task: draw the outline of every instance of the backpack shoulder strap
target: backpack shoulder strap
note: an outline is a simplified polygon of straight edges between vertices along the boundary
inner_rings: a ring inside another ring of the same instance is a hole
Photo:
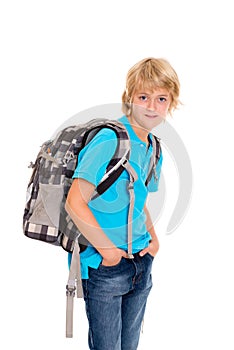
[[[120,122],[113,120],[108,120],[103,127],[108,128],[112,130],[116,133],[117,139],[117,147],[114,155],[110,161],[107,167],[106,172],[95,190],[92,199],[96,198],[98,196],[106,191],[116,180],[121,174],[124,171],[126,162],[128,162],[130,155],[130,139],[127,131],[124,125]]]
[[[150,162],[148,174],[145,184],[147,187],[149,183],[153,175],[154,175],[155,179],[157,179],[156,168],[156,167],[161,155],[161,150],[160,139],[156,136],[153,133],[152,136],[152,143],[153,151],[152,156]]]

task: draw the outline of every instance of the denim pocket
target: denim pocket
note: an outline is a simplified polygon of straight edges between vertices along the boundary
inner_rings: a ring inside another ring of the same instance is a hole
[[[125,259],[126,258],[122,257],[121,257],[120,261],[115,265],[108,266],[104,265],[101,263],[99,266],[99,268],[105,269],[109,269],[107,270],[111,269],[118,268],[122,262],[124,258]]]
[[[146,256],[151,257],[149,258],[153,261],[155,257],[149,253],[146,253]]]

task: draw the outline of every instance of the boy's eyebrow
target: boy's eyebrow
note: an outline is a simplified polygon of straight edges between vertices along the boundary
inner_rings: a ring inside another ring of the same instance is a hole
[[[137,92],[137,94],[141,94],[150,95],[151,93],[150,92],[146,93],[148,92]]]
[[[167,92],[165,93],[161,93],[157,95],[162,97],[166,96],[168,97],[170,95],[169,91],[167,94]],[[147,92],[149,93],[145,92],[139,92],[136,94],[142,94],[149,95],[153,93]]]

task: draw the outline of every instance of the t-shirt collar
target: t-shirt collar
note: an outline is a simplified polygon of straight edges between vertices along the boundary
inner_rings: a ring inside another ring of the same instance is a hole
[[[129,134],[130,139],[133,141],[137,142],[141,144],[143,144],[147,147],[148,145],[143,141],[139,138],[133,129],[126,115],[125,115],[118,120],[123,123],[125,126]],[[150,132],[148,135],[148,138],[150,146],[152,146],[152,136]]]

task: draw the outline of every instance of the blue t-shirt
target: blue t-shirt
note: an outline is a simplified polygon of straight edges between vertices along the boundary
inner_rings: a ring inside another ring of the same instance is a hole
[[[151,238],[146,228],[146,216],[144,211],[144,207],[148,193],[158,191],[158,183],[153,176],[147,187],[145,186],[150,160],[152,153],[152,146],[145,143],[137,137],[126,116],[124,116],[118,120],[123,123],[127,129],[130,138],[131,144],[130,163],[138,175],[138,179],[134,184],[135,201],[133,215],[133,243],[132,241],[133,254],[147,247]],[[127,251],[127,227],[129,203],[129,195],[127,187],[129,176],[126,169],[110,188],[100,196],[89,202],[88,206],[92,212],[100,226],[106,234],[116,246]],[[109,129],[102,129],[80,153],[77,167],[72,178],[81,178],[86,180],[97,186],[104,174],[107,166],[114,154],[117,146],[117,138],[115,132]],[[81,274],[83,279],[88,279],[88,267],[97,268],[103,259],[94,247],[89,246],[80,254],[81,264]],[[160,175],[162,160],[161,156],[156,169],[158,180]],[[149,135],[150,140],[153,137]]]

